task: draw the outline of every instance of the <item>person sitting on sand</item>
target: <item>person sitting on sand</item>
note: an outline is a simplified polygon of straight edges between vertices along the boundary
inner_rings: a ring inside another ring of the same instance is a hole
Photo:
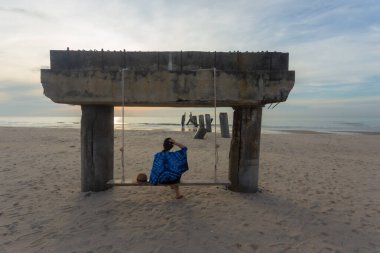
[[[179,199],[183,197],[179,192],[179,188],[178,184],[180,180],[183,173],[188,170],[187,153],[187,147],[181,144],[170,138],[166,138],[163,143],[163,147],[164,149],[160,152],[155,154],[153,164],[150,175],[149,183],[153,185],[162,184],[172,184],[171,188],[175,190],[176,198]],[[179,151],[169,152],[173,147],[175,145],[181,149]]]

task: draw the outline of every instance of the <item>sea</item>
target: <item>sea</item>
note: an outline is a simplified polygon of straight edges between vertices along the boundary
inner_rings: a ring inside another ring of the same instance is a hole
[[[345,118],[339,119],[333,118],[292,118],[288,117],[280,118],[269,118],[263,117],[262,128],[262,133],[279,133],[297,131],[309,131],[327,133],[353,133],[357,132],[370,133],[376,133],[380,132],[380,119],[374,118]],[[50,128],[67,128],[80,129],[80,116],[70,117],[34,117],[30,116],[22,117],[0,117],[0,126],[5,127],[27,127]],[[133,116],[128,116],[124,117],[124,129],[129,130],[144,130],[149,131],[153,130],[174,131],[183,131],[180,123],[181,119],[181,114],[176,117],[172,116],[149,117]],[[114,125],[116,130],[122,129],[123,117],[114,117]],[[229,121],[230,129],[232,129],[232,115],[229,115]],[[216,126],[218,131],[220,131],[219,123],[217,119]],[[194,128],[190,125],[185,128]]]

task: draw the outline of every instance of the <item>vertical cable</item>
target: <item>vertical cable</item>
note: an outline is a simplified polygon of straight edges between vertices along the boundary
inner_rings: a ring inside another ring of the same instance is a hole
[[[214,133],[215,137],[214,148],[215,152],[214,167],[214,181],[216,184],[217,178],[217,142],[216,125],[216,90],[216,69],[214,66],[213,70],[214,80],[214,120],[215,118],[214,126]]]
[[[199,69],[196,71],[208,71],[212,70],[213,72],[213,79],[214,97],[214,150],[215,154],[214,159],[214,182],[217,183],[217,172],[218,154],[217,135],[216,130],[217,132],[216,121],[216,110],[217,102],[216,83],[216,74],[217,70],[215,66],[214,68],[204,69]]]
[[[124,158],[124,103],[125,97],[124,93],[125,85],[124,76],[124,72],[125,68],[123,68],[122,71],[122,148],[121,152],[122,170],[122,181],[124,184],[125,180],[125,175]]]

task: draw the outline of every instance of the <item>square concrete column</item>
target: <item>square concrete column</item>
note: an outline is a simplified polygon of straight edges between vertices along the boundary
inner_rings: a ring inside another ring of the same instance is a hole
[[[256,192],[258,188],[259,162],[260,150],[261,124],[262,112],[262,106],[258,107],[242,107],[234,108],[233,125],[232,137],[230,149],[229,178],[231,183],[230,188],[231,190],[241,192]]]
[[[92,191],[96,192],[105,190],[111,187],[106,183],[113,178],[114,141],[114,106],[90,105],[82,105],[81,132],[81,192]]]

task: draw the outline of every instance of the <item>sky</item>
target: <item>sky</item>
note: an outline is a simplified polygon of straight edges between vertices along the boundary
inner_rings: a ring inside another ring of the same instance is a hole
[[[307,0],[236,0],[232,1],[218,0],[214,1],[208,0],[199,1],[161,0],[152,1],[138,0],[81,1],[77,0],[56,1],[0,0],[0,116],[71,116],[80,115],[80,107],[56,104],[43,95],[43,91],[40,81],[40,68],[49,68],[49,49],[62,50],[68,47],[73,50],[90,50],[103,48],[107,50],[150,51],[160,50],[165,51],[270,51],[289,52],[289,69],[296,71],[296,83],[287,101],[266,112],[271,117],[321,117],[380,118],[380,0],[333,0],[329,1]],[[170,114],[182,112],[180,109],[128,108],[127,115],[157,116],[157,110]]]

